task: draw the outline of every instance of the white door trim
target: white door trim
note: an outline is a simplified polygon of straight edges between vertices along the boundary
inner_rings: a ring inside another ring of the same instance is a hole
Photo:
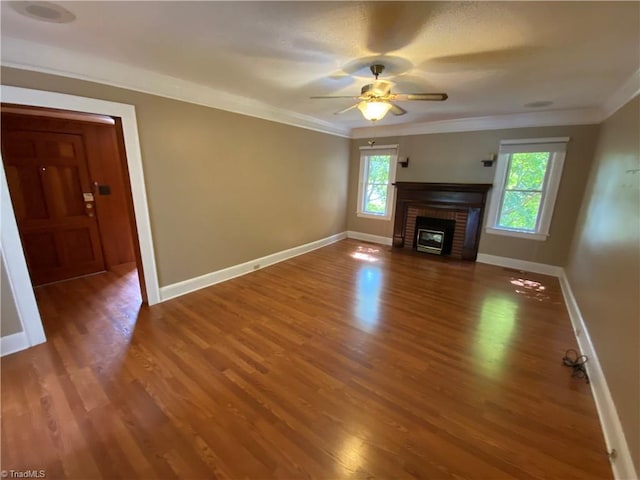
[[[1,354],[7,354],[45,342],[46,339],[35,297],[18,232],[16,221],[9,193],[3,162],[0,160],[0,248],[1,252],[0,259],[4,264],[8,279],[8,285],[2,285],[0,288],[8,289],[14,297],[15,305],[22,328],[22,332],[11,335],[12,339],[4,338],[0,345],[2,349]]]
[[[2,85],[0,92],[0,97],[2,102],[67,110],[112,116],[121,118],[136,223],[144,273],[148,304],[152,305],[160,301],[158,279],[150,223],[135,109],[133,105],[118,103],[83,97]],[[0,187],[3,191],[1,209],[2,218],[2,247],[6,256],[7,272],[13,287],[19,314],[31,346],[44,341],[44,332],[38,337],[37,332],[42,332],[42,325],[28,275],[26,264],[15,221],[15,217],[11,203],[8,199],[6,176],[2,167]],[[31,331],[35,332],[32,339]]]

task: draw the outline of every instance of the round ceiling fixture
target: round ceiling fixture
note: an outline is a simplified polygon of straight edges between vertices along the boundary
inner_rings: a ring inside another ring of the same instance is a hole
[[[30,18],[51,23],[69,23],[75,20],[76,16],[71,12],[63,7],[54,3],[43,1],[12,1],[10,3],[13,9],[19,13]]]

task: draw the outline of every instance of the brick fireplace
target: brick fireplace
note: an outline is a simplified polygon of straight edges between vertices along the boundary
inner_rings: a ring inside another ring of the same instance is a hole
[[[492,185],[486,184],[423,183],[418,182],[395,182],[395,186],[397,190],[393,239],[393,246],[398,248],[415,249],[416,225],[418,217],[427,217],[438,219],[455,220],[455,226],[453,232],[453,240],[450,256],[454,258],[469,260],[476,260],[487,194]]]

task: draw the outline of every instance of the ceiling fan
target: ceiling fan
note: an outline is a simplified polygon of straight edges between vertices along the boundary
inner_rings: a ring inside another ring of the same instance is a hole
[[[384,70],[384,65],[378,64],[374,64],[369,68],[375,77],[374,82],[363,86],[359,96],[314,96],[309,98],[316,99],[341,98],[347,98],[359,100],[357,103],[334,113],[336,114],[342,114],[354,108],[358,108],[366,119],[375,122],[383,118],[389,111],[396,116],[407,114],[406,110],[392,102],[409,101],[445,101],[449,96],[445,93],[416,93],[406,94],[392,93],[391,89],[394,85],[391,81],[379,80],[378,77]]]

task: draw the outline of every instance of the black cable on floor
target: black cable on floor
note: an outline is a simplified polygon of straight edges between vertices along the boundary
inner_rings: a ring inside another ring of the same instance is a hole
[[[588,357],[584,355],[580,355],[575,349],[570,349],[565,352],[565,355],[562,359],[563,365],[570,367],[573,369],[572,377],[585,378],[587,384],[591,383],[590,382],[589,377],[587,373],[585,365],[588,360]]]

